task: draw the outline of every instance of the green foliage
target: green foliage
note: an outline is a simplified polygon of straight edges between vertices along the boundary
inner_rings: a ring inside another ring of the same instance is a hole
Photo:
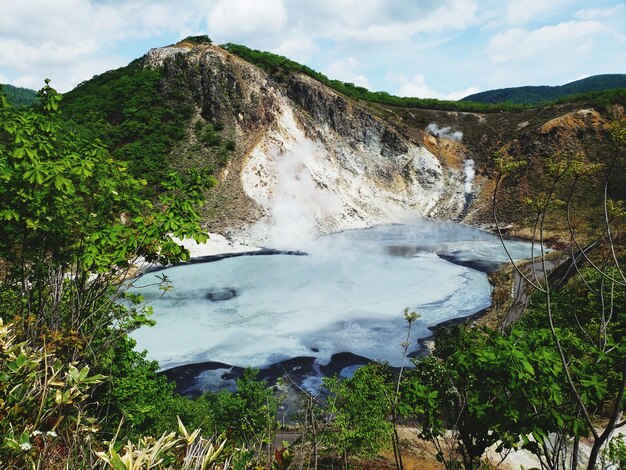
[[[415,369],[408,371],[402,388],[401,415],[419,421],[422,437],[436,442],[449,428],[458,436],[460,451],[466,468],[475,468],[486,448],[498,442],[501,448],[516,448],[522,441],[530,451],[541,452],[536,443],[542,443],[550,432],[567,427],[577,436],[584,432],[584,424],[577,416],[568,399],[568,389],[563,379],[560,360],[551,342],[551,336],[548,330],[527,331],[506,336],[487,330],[457,328],[451,333],[437,336],[435,356],[415,361]],[[527,439],[528,435],[535,437],[534,442]],[[438,457],[446,459],[442,451]]]
[[[35,431],[39,425],[58,430],[59,423],[73,423],[75,431],[92,423],[90,416],[103,416],[104,431],[112,432],[121,417],[126,417],[126,424],[120,431],[124,437],[147,430],[158,432],[175,427],[177,413],[193,424],[204,425],[212,416],[205,402],[193,402],[174,395],[170,384],[156,376],[157,365],[131,349],[134,344],[125,334],[149,321],[150,309],[143,307],[141,296],[126,294],[129,284],[125,279],[131,266],[140,257],[149,261],[167,264],[188,259],[189,253],[172,238],[188,236],[200,242],[208,238],[201,229],[196,209],[213,180],[193,171],[183,175],[169,172],[159,186],[159,197],[153,201],[142,195],[147,181],[133,177],[122,163],[112,158],[103,142],[67,130],[59,118],[60,96],[47,84],[39,93],[41,103],[38,109],[14,109],[0,96],[0,243],[0,258],[5,272],[0,289],[2,314],[13,322],[16,339],[44,356],[29,362],[27,352],[8,359],[7,367],[12,373],[3,375],[1,401],[12,418],[1,412],[0,426],[9,426],[4,434],[22,449],[27,445],[24,429]],[[82,385],[93,385],[100,377],[88,377],[89,369],[109,376],[96,390],[83,393]],[[81,452],[80,439],[70,436],[65,444],[73,452]],[[89,416],[79,413],[86,402],[93,411]],[[79,369],[71,364],[78,359],[86,365]],[[60,378],[67,371],[67,384]],[[8,344],[2,351],[13,351]],[[164,277],[163,289],[169,288]],[[90,447],[85,447],[88,461]]]
[[[561,86],[528,86],[491,90],[469,95],[461,100],[468,101],[493,104],[506,102],[525,105],[542,104],[559,100],[569,101],[573,99],[579,99],[581,95],[591,97],[590,93],[601,93],[618,89],[621,94],[626,93],[626,74],[613,74],[611,75],[598,75],[571,82]]]
[[[605,455],[609,462],[611,462],[616,470],[626,470],[626,442],[624,441],[625,437],[623,434],[619,434],[619,435],[612,438],[609,442],[608,448],[605,452]]]
[[[188,36],[181,41],[179,42],[190,42],[196,44],[212,44],[212,40],[210,39],[208,35],[199,35],[195,36]]]
[[[359,455],[372,456],[377,454],[386,444],[391,442],[392,426],[388,419],[392,404],[394,389],[388,366],[374,363],[358,369],[352,378],[343,380],[336,378],[324,380],[325,387],[333,394],[329,397],[328,409],[335,416],[334,425],[337,429],[337,433],[332,433],[329,438],[331,442],[348,455]]]
[[[579,276],[572,278],[570,282],[551,295],[551,303],[553,319],[558,328],[569,330],[580,335],[591,335],[596,338],[605,331],[599,329],[600,313],[607,317],[611,315],[616,320],[609,325],[611,336],[614,342],[622,338],[626,327],[626,292],[616,268],[609,267],[603,271],[599,271],[593,268],[582,268]],[[540,294],[535,294],[531,299],[530,307],[526,314],[521,320],[520,327],[527,329],[537,328],[544,321],[543,316],[546,304],[545,299]],[[607,303],[603,295],[611,294],[611,302]]]
[[[219,134],[215,131],[211,125],[209,125],[201,137],[201,141],[206,145],[210,147],[221,146],[222,140]]]
[[[103,143],[64,130],[58,118],[60,95],[47,85],[40,93],[41,111],[25,109],[17,111],[5,104],[0,109],[0,213],[0,257],[6,264],[7,274],[0,288],[4,298],[17,300],[6,305],[5,315],[22,326],[29,339],[44,337],[69,358],[87,346],[91,352],[105,350],[115,338],[147,321],[149,311],[131,303],[126,306],[116,302],[125,289],[121,279],[138,257],[165,264],[188,259],[188,252],[171,237],[188,236],[203,242],[207,237],[200,227],[196,207],[203,202],[204,192],[213,180],[194,172],[184,175],[170,173],[160,185],[160,195],[155,204],[142,195],[146,181],[132,177],[124,165],[111,157]]]
[[[602,407],[605,399],[615,396],[621,387],[621,369],[626,362],[626,349],[623,342],[626,332],[626,289],[616,268],[608,267],[603,272],[593,268],[580,269],[580,274],[560,289],[552,294],[550,305],[553,323],[563,338],[562,347],[570,362],[575,383],[585,404],[592,409]],[[522,330],[532,330],[545,324],[545,310],[547,306],[545,298],[536,294],[531,299],[530,305],[519,326]]]
[[[40,113],[28,110],[17,111],[7,106],[0,107],[0,177],[3,183],[0,189],[0,216],[3,220],[0,230],[0,256],[12,265],[8,286],[29,276],[30,286],[25,293],[40,298],[50,280],[44,272],[50,269],[74,272],[73,279],[59,278],[59,284],[79,284],[85,290],[85,282],[98,272],[102,281],[111,280],[105,273],[126,269],[138,255],[155,262],[168,263],[188,259],[188,254],[171,236],[189,236],[201,241],[208,238],[199,225],[199,217],[195,207],[203,202],[203,191],[215,181],[195,172],[184,175],[169,173],[160,184],[161,193],[155,210],[154,203],[142,196],[146,181],[131,176],[124,165],[113,159],[103,143],[65,130],[58,119],[58,109],[61,96],[47,85],[40,93],[42,103]],[[47,307],[33,298],[27,312]],[[90,288],[99,284],[92,282]]]
[[[66,364],[48,350],[45,345],[36,347],[27,342],[20,342],[14,325],[6,324],[0,319],[0,465],[4,468],[22,468],[51,465],[59,458],[56,449],[64,443],[74,440],[89,448],[89,440],[97,430],[94,418],[88,413],[88,399],[91,389],[103,380],[104,376],[91,374],[88,366],[77,367],[73,364]]]
[[[176,143],[183,139],[193,111],[192,98],[186,94],[183,86],[174,85],[169,87],[164,86],[164,68],[145,68],[139,59],[125,67],[107,72],[79,85],[65,96],[63,108],[68,130],[78,127],[88,133],[90,137],[100,139],[110,150],[113,158],[127,163],[130,173],[154,182],[164,179],[168,168],[168,157]]]
[[[96,398],[108,402],[109,413],[116,418],[108,421],[106,431],[114,433],[118,418],[123,416],[126,433],[136,437],[140,435],[158,435],[176,428],[177,418],[179,417],[192,428],[212,429],[213,413],[207,400],[193,400],[174,394],[174,385],[163,376],[158,376],[158,362],[145,360],[145,352],[141,353],[135,350],[136,341],[124,336],[108,350],[106,356],[99,358],[100,366],[111,379],[106,388],[99,389]]]
[[[277,426],[276,415],[278,404],[273,388],[268,386],[266,382],[257,380],[258,370],[246,369],[242,378],[237,380],[237,389],[235,393],[225,391],[215,394],[205,394],[199,399],[209,402],[214,415],[214,432],[219,433],[228,431],[236,441],[245,441],[268,442]]]
[[[198,120],[194,125],[194,129],[197,139],[206,147],[210,150],[215,162],[218,166],[225,166],[230,158],[230,153],[237,149],[234,140],[230,139],[225,140],[220,134],[225,128],[223,122],[219,121],[210,123],[205,126],[201,120]]]
[[[6,84],[0,84],[0,94],[3,94],[11,105],[15,107],[31,106],[37,103],[37,96],[36,91],[29,89],[14,86]]]

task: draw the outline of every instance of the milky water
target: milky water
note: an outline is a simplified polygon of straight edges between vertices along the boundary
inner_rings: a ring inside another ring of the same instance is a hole
[[[142,276],[136,284],[149,286],[137,290],[152,301],[156,326],[142,328],[133,334],[139,349],[147,349],[149,359],[158,360],[162,369],[206,361],[217,361],[236,366],[263,367],[287,359],[302,356],[316,357],[319,363],[326,364],[334,353],[347,352],[399,366],[406,333],[403,311],[406,306],[422,315],[414,326],[410,350],[418,349],[417,339],[431,335],[428,328],[444,321],[473,314],[491,305],[491,289],[485,273],[462,265],[490,266],[508,260],[498,238],[486,232],[455,224],[419,221],[404,225],[382,226],[371,229],[350,231],[323,237],[302,247],[308,256],[283,255],[247,256],[233,257],[214,262],[179,266]],[[511,240],[506,244],[515,258],[530,257],[530,244]],[[157,276],[166,275],[175,288],[163,296],[155,284]]]

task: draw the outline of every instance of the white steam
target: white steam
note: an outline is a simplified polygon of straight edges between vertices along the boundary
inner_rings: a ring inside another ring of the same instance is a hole
[[[269,196],[266,206],[269,212],[269,220],[262,222],[268,225],[267,241],[270,246],[285,249],[293,249],[302,248],[306,242],[311,240],[319,234],[318,221],[327,219],[339,210],[339,202],[335,194],[317,184],[312,176],[309,164],[316,150],[315,146],[308,140],[296,142],[292,149],[277,159],[274,167],[275,185]]]
[[[464,185],[465,191],[468,194],[472,193],[472,184],[475,177],[475,163],[473,159],[467,159],[464,163],[465,176],[466,176]]]
[[[456,141],[461,141],[463,137],[463,131],[453,131],[451,127],[441,127],[436,123],[433,122],[428,125],[425,130],[434,136],[448,139]]]

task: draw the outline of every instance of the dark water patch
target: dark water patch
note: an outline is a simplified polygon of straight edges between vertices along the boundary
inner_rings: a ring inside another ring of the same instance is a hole
[[[210,361],[200,363],[182,365],[166,370],[160,371],[159,374],[164,376],[169,380],[175,382],[175,392],[182,395],[196,397],[207,391],[217,391],[220,389],[204,390],[199,381],[201,374],[211,371],[225,370],[221,377],[224,380],[234,380],[243,377],[244,368],[236,367],[220,362]]]
[[[423,254],[435,254],[440,258],[457,265],[470,268],[481,272],[488,273],[497,271],[503,264],[483,259],[468,259],[467,253],[463,252],[446,252],[445,247],[438,245],[391,245],[384,248],[385,252],[391,256],[411,258]]]
[[[175,391],[180,394],[192,397],[196,397],[206,392],[214,392],[225,389],[231,389],[231,384],[243,377],[245,368],[234,366],[219,362],[210,361],[179,366],[158,372],[175,383]],[[348,352],[342,352],[333,355],[327,365],[318,364],[315,357],[305,356],[296,357],[263,367],[259,371],[258,379],[267,381],[271,385],[277,384],[278,379],[288,376],[291,380],[300,385],[308,378],[313,376],[328,377],[339,375],[342,370],[349,366],[360,366],[375,362],[367,358]],[[224,384],[218,384],[214,381],[204,381],[203,377],[213,371]]]
[[[222,288],[211,291],[206,294],[207,299],[213,302],[217,302],[229,300],[237,296],[240,293],[236,289],[232,288]]]
[[[212,255],[200,256],[192,258],[188,261],[165,266],[157,265],[152,265],[143,271],[144,274],[158,272],[172,267],[214,262],[229,258],[248,256],[288,255],[289,256],[308,256],[308,253],[300,250],[281,250],[275,249],[263,248],[258,250],[246,252],[227,253]]]
[[[375,361],[349,352],[341,352],[332,355],[328,364],[320,367],[320,371],[326,376],[331,377],[340,373],[345,367],[357,365],[366,365]]]
[[[392,245],[385,247],[386,253],[392,256],[401,257],[413,257],[420,254],[429,253],[434,253],[440,247],[431,245]]]
[[[486,273],[491,273],[497,271],[503,264],[483,259],[466,259],[463,254],[447,253],[437,253],[438,257],[454,264]]]

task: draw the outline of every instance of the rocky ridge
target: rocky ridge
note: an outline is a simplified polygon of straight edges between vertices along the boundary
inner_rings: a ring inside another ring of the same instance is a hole
[[[218,173],[219,185],[208,195],[207,228],[239,243],[293,247],[303,238],[331,232],[399,221],[408,217],[427,217],[481,224],[491,222],[490,204],[493,176],[492,165],[494,152],[505,153],[531,163],[516,179],[507,181],[502,188],[502,221],[523,224],[527,213],[522,203],[531,188],[541,187],[543,177],[537,168],[542,160],[559,151],[586,151],[590,160],[601,160],[610,150],[607,122],[624,111],[618,105],[606,109],[574,103],[511,112],[482,114],[389,107],[350,99],[305,75],[291,73],[273,78],[262,70],[217,46],[184,43],[151,50],[143,59],[145,67],[163,67],[165,71],[164,87],[185,87],[191,92],[196,109],[195,123],[223,122],[235,140],[237,150]],[[189,139],[172,152],[173,167],[194,149],[195,138],[190,129]],[[470,158],[475,163],[470,172],[465,171]],[[465,184],[469,174],[476,177],[469,186]],[[434,126],[447,132],[427,130]]]
[[[220,121],[225,123],[236,138],[238,150],[219,175],[219,184],[209,202],[220,206],[218,213],[207,218],[208,226],[213,230],[252,244],[288,244],[313,235],[398,221],[415,216],[455,219],[462,213],[466,200],[464,184],[466,178],[461,159],[438,158],[427,146],[402,134],[398,129],[360,104],[342,96],[307,76],[294,74],[284,83],[275,82],[259,69],[216,46],[182,44],[151,50],[145,57],[145,67],[163,66],[170,84],[183,79],[192,92],[197,108],[197,119],[209,122]]]

